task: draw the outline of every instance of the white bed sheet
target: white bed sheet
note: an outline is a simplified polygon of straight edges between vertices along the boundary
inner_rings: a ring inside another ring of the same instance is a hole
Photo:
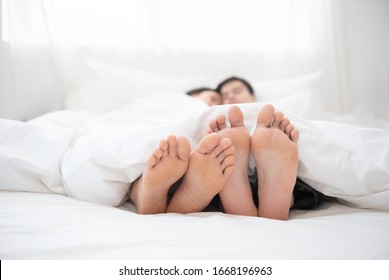
[[[293,210],[289,221],[279,221],[261,218],[228,215],[218,212],[212,212],[183,215],[178,214],[139,215],[132,211],[132,206],[128,202],[120,207],[111,207],[93,203],[80,201],[73,198],[60,195],[0,191],[0,259],[183,259],[317,259],[389,259],[389,213],[383,211],[351,208],[334,201],[327,201],[319,209],[312,211],[303,211]]]

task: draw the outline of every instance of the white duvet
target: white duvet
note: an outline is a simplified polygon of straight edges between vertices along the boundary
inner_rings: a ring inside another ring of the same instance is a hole
[[[56,193],[74,197],[81,200],[115,206],[125,201],[132,182],[141,175],[150,154],[157,146],[159,140],[173,134],[186,136],[190,141],[192,148],[199,142],[210,119],[221,113],[226,114],[228,106],[207,107],[198,101],[186,96],[165,93],[142,98],[117,110],[94,116],[74,111],[61,111],[53,112],[27,122],[0,120],[0,190],[48,193]],[[353,207],[389,210],[389,131],[384,129],[362,128],[336,123],[303,120],[285,112],[300,131],[299,150],[299,165],[298,176],[316,189],[329,196],[336,197],[343,203]],[[254,132],[256,116],[263,103],[252,103],[239,105],[245,116],[246,126],[250,132]],[[254,171],[254,163],[250,160],[250,170]]]

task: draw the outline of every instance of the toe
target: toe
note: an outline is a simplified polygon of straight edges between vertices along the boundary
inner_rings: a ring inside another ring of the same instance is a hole
[[[164,139],[162,139],[159,144],[159,146],[152,154],[149,158],[147,162],[147,166],[151,168],[152,167],[153,167],[160,161],[166,150],[168,146],[168,144],[166,140]]]
[[[230,155],[226,157],[225,158],[221,164],[221,166],[223,171],[223,173],[225,169],[230,166],[234,164],[234,156],[232,155]]]
[[[218,115],[216,119],[216,123],[217,123],[218,130],[222,130],[226,128],[227,127],[226,124],[226,119],[224,115]]]
[[[170,156],[177,157],[177,152],[178,154],[177,147],[177,137],[174,135],[169,135],[167,139],[168,143],[168,153]]]
[[[263,106],[263,107],[260,111],[257,117],[257,126],[260,127],[270,127],[271,124],[273,120],[275,110],[273,106],[269,104],[267,104]]]
[[[243,114],[241,110],[238,106],[233,106],[229,109],[228,114],[229,120],[232,128],[233,127],[237,127],[244,126],[244,118]]]
[[[217,120],[213,119],[215,120],[211,120],[209,123],[209,130],[212,132],[218,132],[219,130],[217,122]]]
[[[190,150],[190,146],[189,142],[187,138],[182,136],[179,136],[177,139],[178,148],[177,149],[178,158],[179,158],[184,161],[188,161],[189,159]]]
[[[151,168],[155,166],[157,164],[158,160],[154,155],[153,153],[148,159],[147,162],[147,167]]]
[[[294,125],[293,125],[289,123],[286,127],[285,130],[285,132],[290,139],[291,137],[291,132],[295,129]]]
[[[195,149],[196,152],[203,154],[207,154],[213,151],[218,145],[221,139],[220,135],[214,132],[212,133],[207,135],[203,138]]]
[[[223,161],[227,156],[234,155],[235,150],[234,146],[231,146],[225,149],[217,156],[219,160],[220,163],[224,162]]]
[[[214,132],[211,128],[207,128],[206,131],[205,131],[203,136],[205,136]]]
[[[168,143],[167,140],[163,139],[162,139],[159,144],[160,149],[162,149],[162,151],[167,151],[168,147]]]
[[[153,155],[158,162],[160,159],[161,159],[164,154],[164,150],[163,150],[160,148],[159,148],[155,150],[153,154]]]
[[[276,112],[274,115],[274,117],[272,125],[273,128],[280,128],[281,123],[284,117],[284,114],[281,112]]]
[[[290,123],[290,120],[287,118],[285,118],[281,121],[280,128],[284,133],[286,133],[286,129],[287,125],[291,124]]]
[[[227,166],[223,171],[223,176],[226,178],[231,175],[234,169],[234,165],[229,165],[231,166]]]
[[[228,138],[222,138],[220,142],[210,153],[215,158],[222,154],[223,151],[231,147],[232,145],[232,141]]]
[[[299,132],[295,127],[290,133],[290,138],[293,142],[297,143],[299,139]]]

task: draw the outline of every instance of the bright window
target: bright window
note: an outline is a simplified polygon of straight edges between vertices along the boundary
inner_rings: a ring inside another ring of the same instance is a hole
[[[23,28],[26,36],[16,38],[26,44],[45,44],[50,37],[51,43],[62,47],[87,46],[137,48],[164,48],[193,50],[197,49],[220,50],[240,50],[278,53],[293,51],[303,52],[311,49],[311,38],[312,34],[311,25],[317,14],[318,1],[308,0],[184,0],[65,0],[13,0],[15,9],[10,10],[10,30]],[[3,36],[8,39],[8,16],[3,12]],[[3,0],[3,6],[7,4]],[[8,10],[3,7],[3,11]]]

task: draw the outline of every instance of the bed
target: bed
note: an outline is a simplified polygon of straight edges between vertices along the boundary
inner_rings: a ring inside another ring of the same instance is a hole
[[[100,204],[80,201],[73,198],[54,194],[21,193],[15,192],[2,192],[0,197],[1,221],[1,259],[108,259],[117,260],[126,259],[141,260],[162,259],[195,260],[216,259],[246,260],[253,259],[298,259],[302,260],[388,259],[388,232],[389,224],[388,213],[383,211],[351,208],[334,201],[327,201],[318,209],[314,211],[293,210],[289,221],[285,222],[260,218],[233,216],[215,212],[199,213],[184,215],[175,214],[139,215],[133,212],[133,206],[127,202],[119,207],[110,207]]]
[[[197,259],[323,259],[389,259],[389,130],[381,128],[364,128],[342,123],[307,119],[317,112],[302,88],[292,87],[300,94],[272,100],[277,109],[283,110],[300,130],[298,177],[326,195],[324,203],[317,209],[308,211],[292,210],[288,221],[230,215],[215,211],[187,214],[139,215],[128,198],[129,185],[142,173],[148,157],[160,139],[170,134],[185,135],[193,148],[199,142],[209,120],[221,113],[225,114],[230,106],[225,105],[209,107],[190,97],[174,92],[160,92],[143,96],[139,92],[129,97],[123,93],[112,99],[112,93],[107,96],[102,85],[92,81],[90,75],[73,95],[69,94],[66,110],[51,112],[25,122],[6,120],[0,120],[1,137],[0,154],[0,259],[180,259],[184,260]],[[247,129],[253,133],[257,113],[265,103],[240,104]],[[298,100],[299,114],[294,113],[296,104],[291,98]],[[308,79],[317,79],[318,75],[313,73]],[[250,164],[251,171],[255,168],[251,159]],[[299,80],[306,83],[307,77]]]

